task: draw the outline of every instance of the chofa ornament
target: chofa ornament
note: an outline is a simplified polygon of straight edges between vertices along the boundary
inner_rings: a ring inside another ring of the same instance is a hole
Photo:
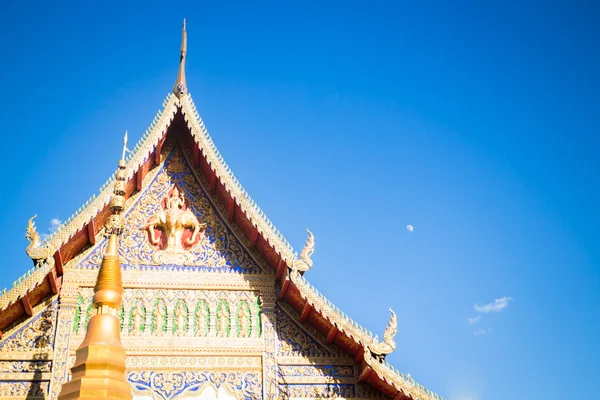
[[[36,214],[28,220],[25,238],[30,242],[26,249],[26,252],[31,259],[35,261],[37,266],[40,266],[45,263],[53,263],[54,261],[53,257],[55,250],[47,243],[42,244],[40,236],[36,229],[34,220],[37,216]]]
[[[154,215],[149,220],[146,227],[148,231],[150,243],[157,246],[162,250],[185,250],[193,245],[197,242],[200,232],[206,225],[200,222],[196,216],[187,207],[184,195],[179,189],[176,184],[162,202],[161,209]],[[157,230],[163,231],[160,233],[165,236],[167,240],[161,240],[161,237],[157,237]]]
[[[314,248],[315,244],[314,237],[313,233],[307,229],[308,237],[304,247],[300,254],[300,259],[294,260],[292,265],[292,269],[298,271],[303,272],[307,271],[312,268],[313,264],[311,257],[314,252]]]
[[[372,343],[368,346],[373,356],[381,362],[385,359],[386,355],[390,354],[396,347],[396,342],[395,344],[394,338],[397,333],[397,317],[394,311],[390,307],[391,316],[388,324],[384,332],[383,337],[383,341],[380,341],[376,335]]]

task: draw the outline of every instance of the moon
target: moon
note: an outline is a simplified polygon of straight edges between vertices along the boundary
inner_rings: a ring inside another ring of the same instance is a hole
[[[408,224],[407,226],[406,224],[406,230],[409,232],[413,232],[414,230],[414,229],[413,225]]]

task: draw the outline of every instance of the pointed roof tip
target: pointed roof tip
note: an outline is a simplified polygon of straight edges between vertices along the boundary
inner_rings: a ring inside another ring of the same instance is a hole
[[[128,140],[128,132],[126,129],[123,141],[123,145],[122,152],[121,160],[125,160],[125,157],[128,152],[132,152],[127,148]]]
[[[176,82],[173,89],[173,93],[179,98],[181,98],[181,96],[186,94],[187,90],[185,75],[185,64],[187,49],[186,19],[184,17],[183,21],[182,34],[182,38],[180,56],[180,60],[178,74]]]

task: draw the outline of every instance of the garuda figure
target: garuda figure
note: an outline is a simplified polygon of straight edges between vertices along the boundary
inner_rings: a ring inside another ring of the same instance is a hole
[[[200,223],[198,219],[189,209],[185,207],[185,201],[183,193],[179,191],[178,187],[176,185],[166,199],[165,206],[159,211],[148,221],[147,226],[149,232],[150,242],[154,245],[160,244],[160,239],[156,237],[155,228],[162,228],[167,239],[164,245],[163,250],[169,249],[184,250],[184,243],[189,246],[193,245],[197,239],[201,229],[205,225]],[[191,236],[184,239],[184,234],[188,228],[192,231]]]

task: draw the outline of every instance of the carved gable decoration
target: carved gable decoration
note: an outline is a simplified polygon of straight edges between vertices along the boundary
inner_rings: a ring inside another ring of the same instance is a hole
[[[258,274],[266,271],[271,272],[260,258],[253,257],[243,244],[248,241],[235,225],[229,225],[223,217],[226,212],[222,205],[213,201],[205,189],[208,185],[202,174],[192,169],[182,149],[177,145],[167,143],[165,150],[168,154],[163,164],[151,171],[146,178],[142,192],[128,200],[125,222],[126,231],[123,235],[119,251],[123,270],[158,268],[164,271],[185,268],[197,268],[217,272],[230,272]],[[105,239],[78,262],[75,268],[96,269],[100,265],[106,244]]]
[[[14,332],[9,332],[0,342],[0,353],[19,352],[26,352],[51,351],[54,344],[57,309],[57,302],[56,300],[46,306],[41,308],[36,315],[17,328]]]
[[[183,192],[175,185],[173,185],[166,197],[161,200],[161,209],[147,221],[147,229],[150,243],[156,246],[157,250],[170,250],[168,251],[188,250],[194,246],[198,241],[201,228],[205,227],[205,224],[201,224],[196,216],[190,210]]]
[[[312,327],[305,323],[299,322],[297,313],[291,307],[286,304],[279,303],[276,309],[277,313],[277,322],[278,356],[283,357],[299,357],[312,358],[316,357],[321,358],[348,358],[346,354],[334,345],[328,345],[324,344],[324,338]]]

